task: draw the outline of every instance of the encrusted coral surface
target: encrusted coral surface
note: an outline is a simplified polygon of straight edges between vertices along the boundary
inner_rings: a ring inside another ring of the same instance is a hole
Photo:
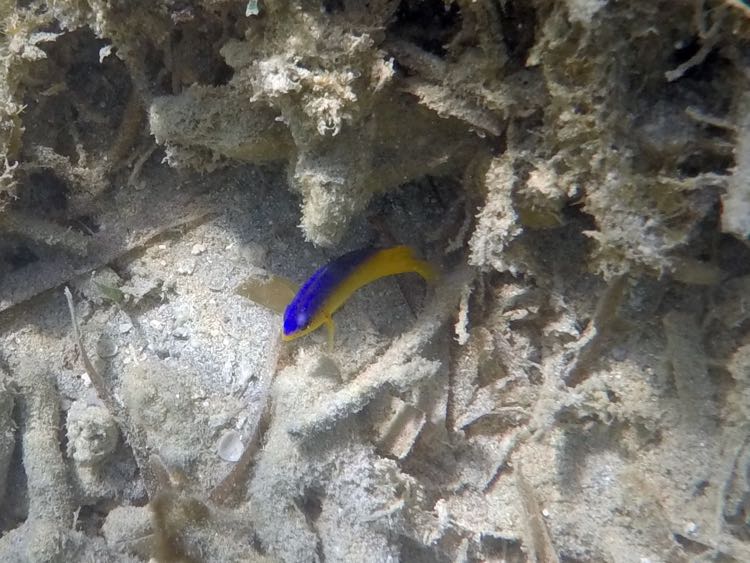
[[[42,1],[0,3],[0,458],[0,560],[5,561],[749,561],[750,433],[750,195],[750,9],[743,1],[484,0]],[[294,343],[280,343],[278,303],[319,266],[350,249],[372,244],[409,244],[442,272],[432,286],[407,276],[377,281],[337,312],[335,346],[317,333]],[[216,446],[227,436],[239,436],[245,448],[239,459]]]

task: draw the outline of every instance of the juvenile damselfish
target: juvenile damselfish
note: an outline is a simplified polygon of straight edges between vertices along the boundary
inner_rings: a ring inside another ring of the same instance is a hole
[[[435,278],[435,272],[430,264],[415,257],[411,249],[405,245],[388,248],[367,248],[353,251],[343,255],[317,270],[302,286],[287,307],[284,314],[282,339],[288,341],[308,334],[325,324],[328,330],[329,346],[332,346],[334,335],[333,313],[344,304],[356,290],[382,277],[404,273],[415,272],[428,281]]]

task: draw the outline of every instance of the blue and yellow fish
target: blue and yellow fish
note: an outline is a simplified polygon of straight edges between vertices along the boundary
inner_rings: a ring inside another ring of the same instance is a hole
[[[284,312],[282,340],[288,341],[308,334],[325,324],[328,330],[328,345],[332,347],[335,329],[332,317],[333,313],[343,305],[356,290],[380,278],[403,273],[415,272],[428,281],[434,280],[436,273],[430,264],[415,257],[411,249],[405,245],[388,248],[367,248],[353,251],[343,255],[317,270],[301,287]]]

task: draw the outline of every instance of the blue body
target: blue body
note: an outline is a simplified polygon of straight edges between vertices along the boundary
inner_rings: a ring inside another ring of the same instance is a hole
[[[381,249],[372,247],[353,251],[343,255],[317,270],[304,284],[287,307],[284,314],[283,325],[284,335],[289,336],[306,328],[310,322],[325,304],[328,298],[345,279],[356,269]]]

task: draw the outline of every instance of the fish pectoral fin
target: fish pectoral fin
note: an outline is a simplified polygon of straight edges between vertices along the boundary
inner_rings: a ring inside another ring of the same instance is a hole
[[[284,315],[286,308],[293,299],[298,289],[293,282],[278,276],[272,275],[267,279],[259,279],[256,277],[251,277],[247,279],[235,288],[235,293],[252,301],[261,306],[281,315]]]
[[[326,318],[325,322],[328,336],[328,344],[329,352],[333,350],[334,346],[335,324],[330,316]]]

